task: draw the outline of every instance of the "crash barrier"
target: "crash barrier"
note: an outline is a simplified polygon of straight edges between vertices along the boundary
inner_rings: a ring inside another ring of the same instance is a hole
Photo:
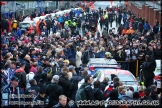
[[[146,61],[137,60],[133,60],[131,61],[116,61],[121,65],[121,69],[128,70],[136,77],[139,76],[140,69],[140,65],[144,62]]]

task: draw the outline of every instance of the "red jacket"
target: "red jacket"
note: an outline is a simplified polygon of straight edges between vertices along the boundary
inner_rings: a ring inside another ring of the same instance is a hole
[[[142,91],[143,92],[139,92],[139,94],[140,98],[144,96],[144,92]]]
[[[12,28],[11,25],[12,27],[12,23],[11,20],[8,20],[8,32],[11,32],[11,28]]]

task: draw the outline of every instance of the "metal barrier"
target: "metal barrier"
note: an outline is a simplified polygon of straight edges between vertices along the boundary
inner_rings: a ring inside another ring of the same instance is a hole
[[[138,75],[139,77],[140,65],[144,62],[146,61],[137,60],[133,60],[131,61],[116,61],[121,65],[121,69],[128,70],[135,76],[137,77]]]

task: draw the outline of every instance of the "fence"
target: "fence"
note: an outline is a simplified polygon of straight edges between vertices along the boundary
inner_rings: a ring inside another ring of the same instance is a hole
[[[140,66],[144,61],[136,60],[132,61],[116,61],[121,65],[121,69],[128,70],[135,76],[137,76],[135,77],[139,76]]]
[[[31,14],[35,9],[37,13],[41,11],[41,10],[44,11],[44,8],[47,7],[47,9],[51,9],[52,10],[56,9],[57,5],[57,3],[55,3],[59,1],[39,1],[40,2],[36,1],[16,1],[18,2],[14,1],[10,1],[6,2],[6,5],[2,5],[1,8],[1,15],[5,16],[7,18],[12,16],[16,17],[20,15],[22,15]],[[13,15],[10,15],[11,14]]]
[[[44,1],[38,0],[40,1],[17,1],[19,2],[13,1],[9,1],[5,3],[7,3],[6,5],[2,5],[1,8],[1,15],[6,16],[4,17],[8,18],[12,16],[16,17],[20,15],[22,15],[31,14],[35,9],[37,13],[40,12],[42,13],[47,6],[47,10],[54,10],[58,9],[60,10],[62,8],[66,9],[73,8],[77,7],[77,4],[83,1]],[[13,15],[10,15],[11,14]]]
[[[84,2],[82,1],[60,1],[59,4],[58,9],[64,8],[64,9],[77,8],[78,7],[78,3]]]

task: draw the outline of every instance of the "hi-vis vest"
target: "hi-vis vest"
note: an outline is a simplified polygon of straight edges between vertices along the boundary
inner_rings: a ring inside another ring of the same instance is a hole
[[[76,22],[71,23],[74,25],[72,26],[76,26]]]
[[[104,19],[108,19],[108,15],[106,13],[104,16]]]
[[[65,21],[66,26],[70,25],[69,24],[68,21]]]

